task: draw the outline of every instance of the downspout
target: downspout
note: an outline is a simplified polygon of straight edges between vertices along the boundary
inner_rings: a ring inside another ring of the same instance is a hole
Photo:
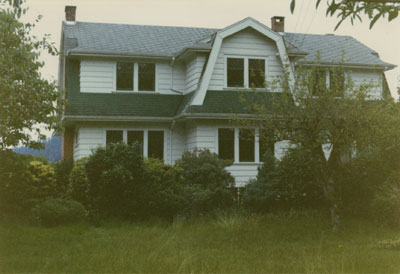
[[[173,132],[175,125],[176,121],[177,120],[173,119],[171,124],[170,131],[170,154],[171,164],[175,164],[173,162]]]
[[[171,87],[172,90],[174,90],[174,67],[175,59],[174,55],[171,59],[171,64],[170,62],[172,72]]]

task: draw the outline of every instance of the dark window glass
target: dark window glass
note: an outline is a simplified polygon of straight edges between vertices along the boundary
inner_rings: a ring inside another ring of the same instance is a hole
[[[220,159],[229,160],[234,160],[234,129],[228,128],[221,128],[219,129],[218,130],[218,144],[219,152],[218,150],[219,157]]]
[[[151,158],[163,159],[164,153],[164,132],[162,131],[149,131],[148,134],[148,157]]]
[[[330,91],[337,94],[339,96],[345,95],[344,94],[344,83],[345,81],[344,76],[344,72],[339,70],[331,70],[329,74]]]
[[[155,64],[149,63],[139,63],[139,91],[155,91]]]
[[[255,146],[254,129],[240,129],[239,132],[239,161],[242,162],[254,162],[255,160]]]
[[[311,80],[311,87],[312,95],[317,96],[322,93],[325,92],[326,88],[326,71],[324,70],[313,70]]]
[[[121,62],[117,62],[117,90],[133,90],[133,63]]]
[[[106,133],[106,144],[122,142],[123,140],[123,131],[121,130],[108,130]]]
[[[230,87],[243,87],[244,85],[244,59],[242,58],[227,58],[227,86]]]
[[[141,149],[141,153],[143,154],[143,148],[144,132],[142,131],[128,131],[127,134],[127,139],[128,145],[132,145],[133,143],[137,143],[139,144]]]
[[[272,153],[273,156],[275,156],[275,146],[273,141],[272,138],[266,135],[260,130],[259,137],[259,145],[260,161],[264,161],[264,157],[267,152],[270,153]]]
[[[251,87],[258,88],[262,88],[264,87],[265,77],[265,60],[263,59],[249,59],[249,86]]]

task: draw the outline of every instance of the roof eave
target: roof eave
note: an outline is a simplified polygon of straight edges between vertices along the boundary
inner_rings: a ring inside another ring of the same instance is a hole
[[[175,56],[170,55],[148,54],[137,53],[111,52],[90,51],[74,50],[70,50],[67,52],[67,56],[86,57],[98,57],[125,58],[140,58],[161,59],[166,59],[168,60]]]
[[[62,119],[62,121],[63,125],[67,125],[76,122],[139,122],[143,121],[148,122],[168,122],[173,120],[173,118],[171,117],[158,117],[136,116],[96,116],[76,115],[64,115]]]
[[[391,64],[381,65],[377,64],[373,65],[369,64],[351,63],[343,63],[342,66],[346,68],[356,68],[363,69],[380,70],[384,70],[384,71],[392,69],[398,66]],[[309,66],[319,66],[326,67],[339,66],[339,63],[325,62],[321,62],[317,63],[313,62],[303,62],[300,64],[295,64],[296,66],[300,65]]]

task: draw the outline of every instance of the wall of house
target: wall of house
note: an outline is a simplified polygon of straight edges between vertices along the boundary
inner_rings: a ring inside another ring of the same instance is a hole
[[[355,85],[359,86],[362,85],[368,85],[370,86],[369,93],[372,99],[382,98],[382,72],[379,71],[369,70],[351,69],[348,73]]]
[[[82,59],[80,63],[80,82],[81,92],[102,93],[110,93],[115,91],[116,62],[115,60],[89,59]],[[172,65],[170,62],[162,61],[158,61],[156,67],[156,91],[163,94],[176,94],[175,90],[183,91],[186,86],[186,66],[182,63],[176,63]],[[194,63],[196,69],[191,71],[196,72],[198,64]],[[190,82],[193,84],[195,79]]]
[[[203,54],[198,54],[193,57],[187,61],[186,65],[185,82],[184,94],[189,93],[197,89],[201,75],[204,65],[206,61],[206,56]]]
[[[279,56],[277,56],[278,50],[274,41],[251,29],[245,29],[223,40],[219,54],[217,58],[213,73],[210,81],[209,90],[222,90],[225,86],[225,56],[229,55],[246,56],[267,57],[266,72],[266,77],[268,81],[272,80],[274,76],[283,75],[284,73],[283,67]]]

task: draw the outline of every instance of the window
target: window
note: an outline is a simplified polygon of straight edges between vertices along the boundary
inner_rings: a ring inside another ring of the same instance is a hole
[[[254,129],[239,129],[239,162],[254,162],[255,160],[255,134]]]
[[[123,140],[123,131],[121,130],[108,130],[106,133],[106,142],[107,146],[108,144],[122,142]]]
[[[133,143],[137,143],[140,145],[141,149],[141,153],[143,154],[143,150],[144,136],[144,131],[128,131],[127,134],[127,141],[128,145],[132,145]]]
[[[219,158],[221,159],[234,161],[234,129],[232,128],[222,128],[218,129],[218,148]]]
[[[227,86],[230,87],[244,87],[244,59],[240,58],[227,58]]]
[[[265,84],[266,58],[250,58],[246,57],[242,58],[232,58],[230,57],[226,59],[226,86],[229,87],[259,88],[265,88]]]
[[[116,62],[116,78],[115,89],[118,91],[132,91],[136,92],[141,91],[156,91],[156,63],[143,63],[121,62]]]
[[[265,83],[265,59],[249,59],[249,82],[249,86],[253,88],[263,88]]]
[[[133,85],[134,73],[133,63],[121,62],[117,62],[116,81],[116,89],[119,90],[133,90],[134,86]]]
[[[337,94],[339,96],[343,96],[344,94],[344,88],[345,81],[344,72],[340,70],[333,70],[333,69],[329,71],[329,81],[330,91]]]
[[[326,87],[327,72],[324,70],[313,70],[311,76],[311,89],[312,95],[317,96],[322,93],[326,91],[327,85]]]
[[[139,63],[139,91],[155,91],[155,64],[153,63]]]
[[[155,158],[163,160],[164,150],[164,132],[162,131],[148,131],[148,157]]]

